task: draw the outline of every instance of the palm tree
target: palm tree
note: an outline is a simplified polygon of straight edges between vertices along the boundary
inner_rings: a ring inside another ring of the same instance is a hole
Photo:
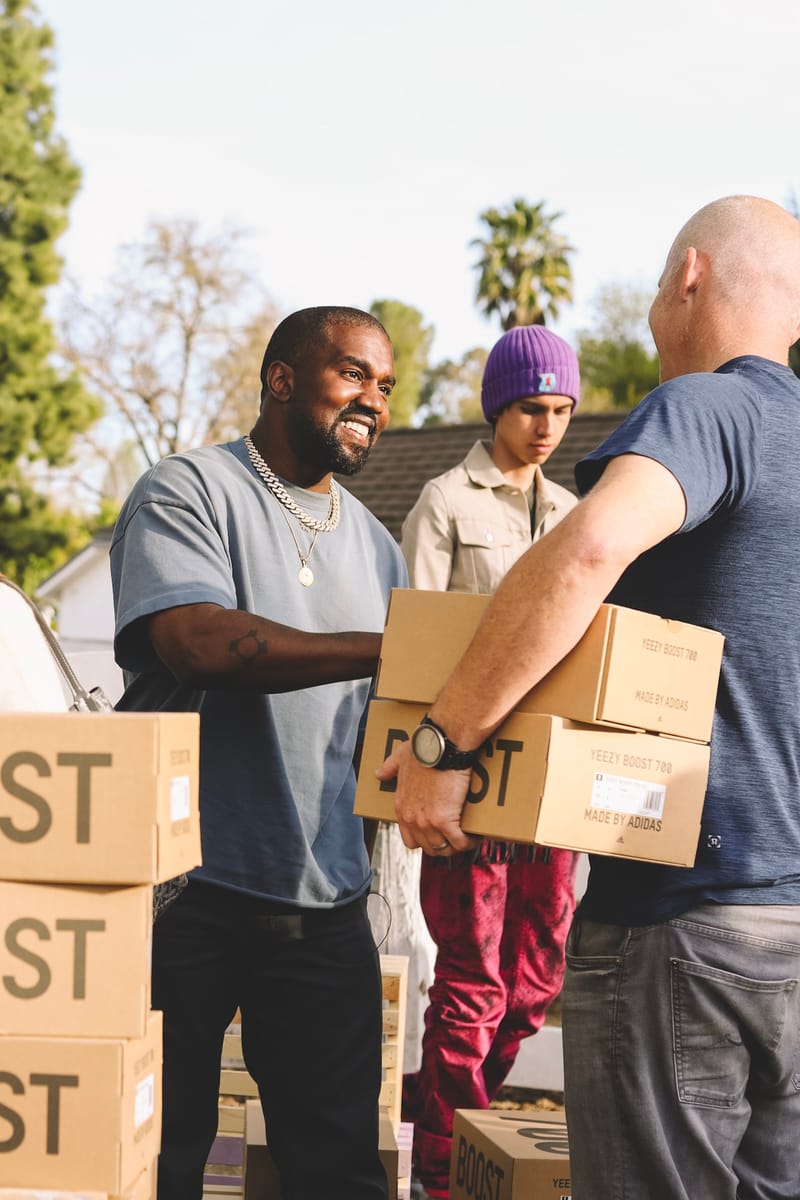
[[[572,271],[568,256],[575,250],[564,237],[554,231],[553,225],[563,214],[545,214],[543,202],[529,206],[522,198],[516,198],[508,209],[489,208],[479,215],[488,227],[488,236],[474,239],[470,244],[480,248],[480,259],[475,265],[480,272],[476,293],[477,302],[486,315],[498,314],[504,331],[523,324],[545,324],[546,315],[556,318],[560,304],[572,302]]]

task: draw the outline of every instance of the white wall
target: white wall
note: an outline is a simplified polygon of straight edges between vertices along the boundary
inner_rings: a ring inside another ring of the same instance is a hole
[[[58,636],[67,654],[79,651],[111,651],[114,623],[112,591],[107,549],[104,545],[85,559],[80,570],[62,584],[56,600],[58,612],[57,619]]]

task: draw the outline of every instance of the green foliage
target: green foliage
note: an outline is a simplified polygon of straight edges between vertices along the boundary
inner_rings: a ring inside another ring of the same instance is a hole
[[[582,379],[582,405],[585,410],[630,409],[659,382],[659,364],[647,323],[650,294],[642,289],[627,284],[611,284],[598,290],[593,303],[596,324],[593,330],[579,334],[577,347]]]
[[[373,301],[369,312],[382,323],[392,342],[394,353],[396,384],[390,399],[391,422],[394,427],[404,427],[410,425],[420,403],[429,360],[429,355],[435,328],[425,325],[422,313],[414,307],[397,300],[381,299]]]
[[[584,385],[595,393],[591,407],[596,410],[605,407],[620,409],[631,409],[658,383],[658,360],[648,354],[644,347],[634,343],[618,344],[611,341],[580,337],[578,345],[578,351]],[[602,405],[599,393],[606,393],[608,403]]]
[[[0,0],[0,257],[0,568],[17,580],[30,582],[31,572],[41,575],[70,539],[71,518],[59,515],[26,478],[31,463],[61,464],[67,460],[74,432],[87,428],[100,410],[74,375],[59,371],[53,361],[54,338],[45,310],[47,288],[58,280],[61,265],[54,243],[66,227],[68,207],[79,185],[79,172],[55,129],[50,82],[52,35],[29,0]]]
[[[507,209],[489,208],[479,215],[487,227],[486,237],[473,239],[471,244],[481,251],[476,266],[480,273],[475,298],[486,315],[498,314],[504,332],[518,325],[545,324],[548,316],[555,318],[563,304],[572,302],[572,270],[569,259],[574,249],[554,228],[562,213],[546,214],[543,202],[532,205],[517,197]]]
[[[468,423],[483,420],[481,401],[481,384],[488,351],[480,346],[466,352],[459,361],[446,359],[437,364],[428,371],[422,391],[420,410],[424,425]]]
[[[38,583],[89,539],[87,528],[80,520],[69,513],[55,510],[44,495],[25,481],[20,473],[13,468],[5,468],[0,483],[0,569],[28,592],[33,594]]]

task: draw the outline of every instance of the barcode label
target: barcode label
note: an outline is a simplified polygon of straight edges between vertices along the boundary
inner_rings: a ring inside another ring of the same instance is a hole
[[[155,1076],[151,1073],[143,1079],[136,1085],[134,1103],[134,1128],[136,1129],[153,1115],[155,1108]]]
[[[646,781],[600,772],[595,772],[591,798],[591,806],[621,813],[661,818],[663,814],[666,792],[666,786]]]
[[[176,776],[171,780],[170,789],[170,808],[171,822],[175,822],[187,819],[190,815],[190,781],[188,776]]]
[[[661,813],[663,806],[663,801],[665,789],[662,785],[661,787],[652,788],[646,792],[644,807],[647,813]]]

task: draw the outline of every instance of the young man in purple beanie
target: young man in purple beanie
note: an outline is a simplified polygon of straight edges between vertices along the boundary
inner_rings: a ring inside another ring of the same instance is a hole
[[[425,1026],[420,1070],[404,1079],[403,1118],[414,1122],[414,1167],[419,1182],[430,1197],[447,1197],[454,1109],[486,1107],[497,1094],[516,1058],[521,1040],[541,1028],[547,1008],[560,990],[564,968],[564,944],[574,910],[575,854],[485,841],[478,850],[437,858],[449,845],[430,846],[422,861],[420,891],[423,914],[438,949]],[[482,411],[493,428],[492,441],[478,441],[459,465],[429,482],[405,521],[401,542],[414,588],[491,594],[517,559],[577,503],[572,493],[545,478],[541,468],[560,443],[579,399],[580,381],[576,354],[565,341],[540,325],[513,328],[496,343],[487,360],[482,385]]]

